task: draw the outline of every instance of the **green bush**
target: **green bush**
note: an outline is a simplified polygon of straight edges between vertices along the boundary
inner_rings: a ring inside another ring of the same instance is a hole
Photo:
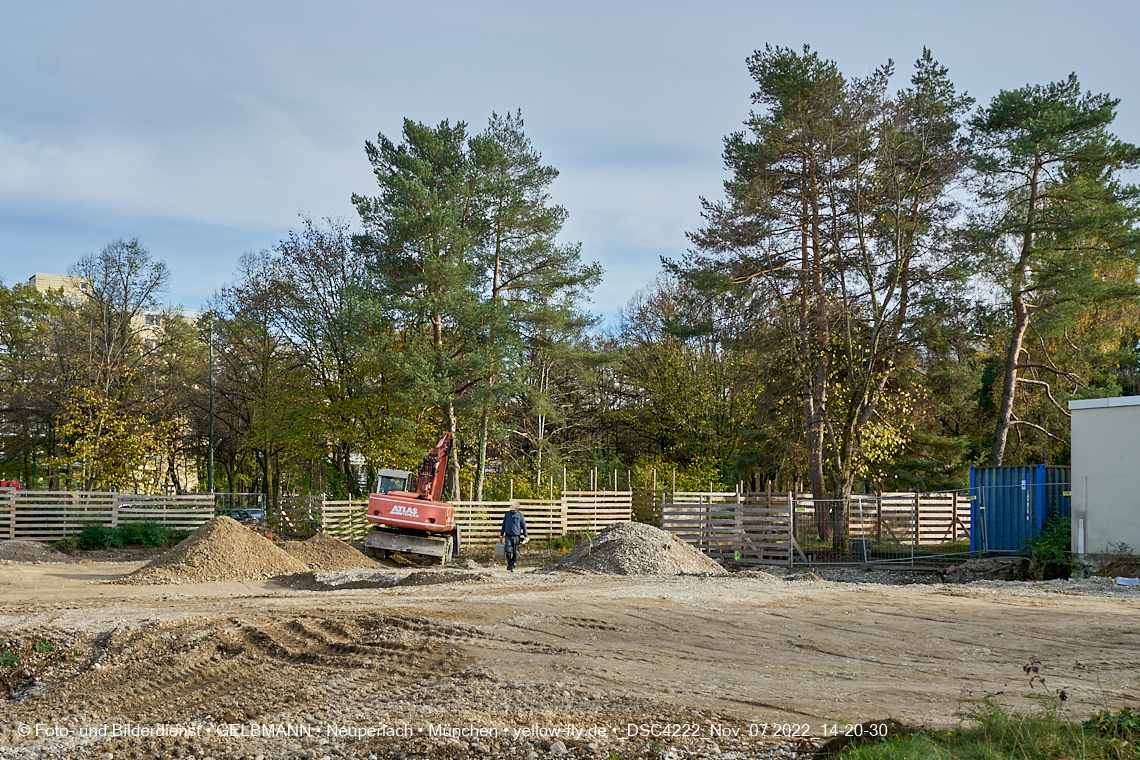
[[[115,529],[100,525],[86,525],[78,538],[78,547],[82,549],[117,548],[122,546],[122,537]]]
[[[171,529],[153,522],[132,522],[109,528],[99,525],[87,525],[78,538],[77,544],[80,549],[117,548],[127,545],[157,547],[172,546],[187,537],[192,531]]]
[[[1070,556],[1071,538],[1071,521],[1069,516],[1054,512],[1046,520],[1037,537],[1027,541],[1026,546],[1032,563],[1031,572],[1037,580],[1045,580],[1069,577],[1073,566]]]
[[[0,653],[0,667],[12,667],[17,665],[20,663],[20,659],[16,653],[9,650],[6,650]]]

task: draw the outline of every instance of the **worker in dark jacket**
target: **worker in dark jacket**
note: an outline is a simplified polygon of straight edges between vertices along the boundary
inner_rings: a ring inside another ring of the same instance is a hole
[[[500,542],[504,544],[504,549],[507,560],[507,571],[514,571],[520,551],[521,544],[528,539],[525,517],[517,509],[517,505],[512,504],[509,511],[504,516],[499,538]]]

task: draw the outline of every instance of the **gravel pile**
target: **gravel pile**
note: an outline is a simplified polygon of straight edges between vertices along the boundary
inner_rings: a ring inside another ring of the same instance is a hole
[[[314,572],[332,572],[353,569],[378,568],[379,564],[345,542],[324,533],[320,533],[303,542],[285,542],[279,546],[289,554],[303,562]]]
[[[53,562],[67,562],[69,558],[65,555],[37,542],[17,540],[0,540],[0,560],[24,563]]]
[[[726,572],[720,565],[672,534],[647,524],[632,522],[621,522],[607,528],[594,538],[583,542],[552,567],[556,570],[597,572],[609,574],[630,575],[722,574]]]
[[[308,571],[307,565],[276,546],[266,538],[226,516],[219,516],[210,520],[171,550],[118,582],[128,584],[185,584],[218,581],[235,581],[259,579]]]

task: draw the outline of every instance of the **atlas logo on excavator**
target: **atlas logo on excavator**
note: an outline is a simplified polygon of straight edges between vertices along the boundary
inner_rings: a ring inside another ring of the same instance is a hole
[[[418,517],[418,510],[414,507],[399,505],[394,505],[391,510],[391,515],[402,515],[414,517]]]

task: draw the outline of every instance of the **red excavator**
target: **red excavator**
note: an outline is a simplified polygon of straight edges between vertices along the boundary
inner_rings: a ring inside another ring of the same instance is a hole
[[[453,435],[445,431],[434,448],[425,457],[417,473],[394,470],[381,471],[376,493],[370,495],[366,518],[373,526],[367,533],[365,542],[366,554],[387,556],[393,553],[423,555],[446,565],[452,558],[460,545],[460,533],[454,517],[454,507],[442,499]],[[415,483],[413,490],[404,490],[414,475]]]

